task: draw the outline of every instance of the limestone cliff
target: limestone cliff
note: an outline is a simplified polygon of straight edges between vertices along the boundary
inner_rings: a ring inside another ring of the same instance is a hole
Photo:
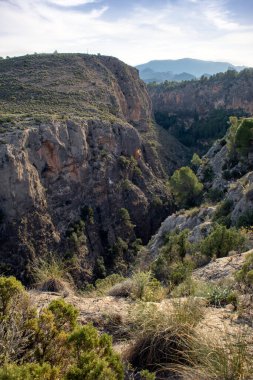
[[[125,270],[133,258],[136,238],[141,238],[145,244],[172,208],[171,198],[164,181],[164,172],[152,143],[156,136],[152,126],[150,101],[144,84],[140,81],[136,70],[111,57],[79,55],[43,55],[0,61],[0,103],[1,107],[0,164],[0,234],[1,272],[13,273],[24,281],[35,256],[44,256],[48,251],[55,252],[76,263],[75,274],[79,281],[86,280],[93,276],[98,258],[102,258],[108,270],[117,266]]]
[[[228,118],[233,115],[238,116],[248,116],[253,114],[253,69],[246,69],[239,73],[231,70],[226,73],[220,73],[215,75],[208,79],[206,78],[178,83],[165,82],[164,84],[152,85],[148,87],[154,110],[157,121],[159,123],[182,142],[196,151],[205,152],[217,138],[222,138],[226,131]]]

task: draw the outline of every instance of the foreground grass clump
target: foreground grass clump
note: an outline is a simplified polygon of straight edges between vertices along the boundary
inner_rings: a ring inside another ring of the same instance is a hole
[[[147,368],[152,371],[163,370],[168,374],[175,364],[184,363],[188,363],[188,353],[191,349],[192,345],[192,338],[195,334],[194,328],[204,316],[204,310],[198,301],[190,299],[185,301],[175,303],[171,306],[165,306],[162,310],[153,304],[140,304],[132,313],[132,322],[135,327],[134,331],[135,341],[126,354],[126,357],[134,367],[141,369]]]
[[[55,380],[61,379],[76,380],[80,379],[99,380],[105,379],[112,380],[123,380],[123,366],[119,357],[113,350],[111,338],[106,334],[99,335],[98,331],[91,325],[79,326],[77,322],[78,311],[72,305],[68,304],[62,299],[52,301],[49,306],[37,311],[33,306],[27,294],[21,284],[14,278],[0,277],[0,300],[6,300],[3,304],[8,306],[0,308],[0,380],[7,380],[22,379]]]
[[[126,357],[135,368],[146,368],[157,373],[158,379],[168,379],[170,375],[175,375],[179,378],[191,380],[251,380],[253,371],[253,360],[252,345],[249,341],[249,332],[245,330],[233,333],[227,331],[209,332],[204,329],[204,323],[200,325],[206,311],[196,299],[190,298],[185,301],[180,301],[167,307],[159,308],[155,305],[142,304],[132,311],[132,320],[135,326],[134,333],[136,340],[126,353]]]
[[[253,361],[252,348],[247,341],[248,332],[246,330],[238,331],[235,336],[231,336],[224,334],[222,339],[219,333],[219,336],[206,337],[203,334],[198,337],[199,339],[194,341],[191,362],[191,366],[179,366],[175,368],[176,372],[184,376],[190,380],[249,380],[252,378],[253,368]]]

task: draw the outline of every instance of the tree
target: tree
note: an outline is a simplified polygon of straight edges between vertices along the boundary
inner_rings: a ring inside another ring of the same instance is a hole
[[[202,161],[198,154],[196,153],[194,153],[192,157],[191,163],[193,166],[194,167],[198,168],[202,163]]]
[[[192,170],[188,167],[181,167],[180,169],[176,170],[170,179],[170,183],[171,189],[176,201],[177,205],[181,207],[188,207],[192,206],[196,204],[200,196],[203,189],[203,184],[199,181],[197,177]]]
[[[236,132],[235,139],[236,146],[237,150],[241,155],[246,156],[247,156],[249,152],[253,145],[253,119],[243,119]]]

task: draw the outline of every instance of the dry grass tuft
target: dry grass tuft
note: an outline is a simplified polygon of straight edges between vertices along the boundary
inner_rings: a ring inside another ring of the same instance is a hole
[[[67,295],[73,291],[74,286],[73,281],[66,268],[63,262],[59,259],[51,255],[45,259],[40,258],[36,259],[33,263],[33,275],[35,286],[38,290],[51,292],[64,293]]]
[[[197,300],[193,299],[189,299],[180,302],[176,302],[169,306],[165,306],[161,309],[156,304],[139,304],[137,308],[132,312],[131,318],[135,327],[134,332],[135,342],[128,350],[125,355],[128,361],[135,367],[139,369],[148,369],[153,371],[170,372],[175,365],[186,365],[190,364],[189,352],[192,350],[193,340],[196,336],[195,327],[204,315],[203,308]]]

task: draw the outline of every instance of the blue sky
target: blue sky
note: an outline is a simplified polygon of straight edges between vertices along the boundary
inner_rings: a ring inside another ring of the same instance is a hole
[[[14,56],[37,52],[81,52],[98,53],[115,56],[132,65],[138,64],[154,59],[174,59],[188,57],[203,59],[228,61],[234,64],[253,66],[253,25],[252,21],[253,9],[253,0],[130,0],[126,1],[122,0],[0,0],[0,56]]]

